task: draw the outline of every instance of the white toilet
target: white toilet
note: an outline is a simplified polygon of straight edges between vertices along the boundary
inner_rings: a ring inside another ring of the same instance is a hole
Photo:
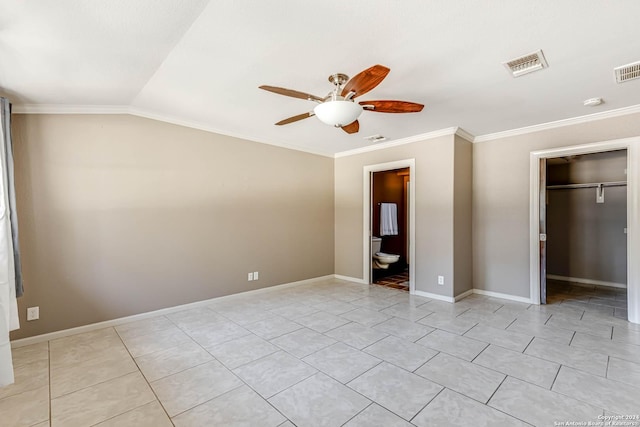
[[[380,237],[373,236],[371,241],[372,247],[372,267],[375,269],[388,269],[389,265],[399,261],[401,255],[389,254],[380,252],[382,240]]]

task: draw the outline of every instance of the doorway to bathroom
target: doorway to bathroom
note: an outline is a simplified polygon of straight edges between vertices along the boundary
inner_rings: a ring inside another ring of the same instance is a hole
[[[413,177],[415,166],[414,158],[395,162],[365,166],[364,171],[364,206],[363,261],[365,282],[378,284],[414,293],[415,288],[415,266],[411,264],[415,256],[414,222],[415,218],[415,189]]]

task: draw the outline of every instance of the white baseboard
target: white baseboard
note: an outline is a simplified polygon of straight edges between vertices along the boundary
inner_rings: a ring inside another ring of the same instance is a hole
[[[442,301],[453,303],[455,302],[455,299],[452,297],[445,296],[428,292],[423,291],[415,290],[414,295]]]
[[[341,275],[335,274],[332,276],[336,279],[348,281],[357,283],[362,284],[369,284],[363,279],[357,278]]]
[[[11,341],[12,348],[16,348],[77,334],[120,325],[149,318],[207,305],[215,301],[228,300],[244,296],[271,292],[277,290],[303,285],[334,278],[334,274],[282,284],[228,295],[213,298],[147,312],[105,321],[90,324],[72,328],[39,335],[15,340]]]
[[[519,302],[525,303],[532,304],[532,302],[530,298],[516,296],[508,294],[501,293],[489,291],[478,289],[473,289],[473,293],[476,294],[493,297],[503,299]]]
[[[621,283],[611,282],[596,280],[580,278],[571,277],[556,275],[548,274],[545,276],[549,279],[563,281],[580,283],[592,285],[606,286],[609,287],[621,288],[626,289],[628,285]]]
[[[474,293],[474,289],[470,289],[454,297],[455,302],[457,302],[473,294]]]

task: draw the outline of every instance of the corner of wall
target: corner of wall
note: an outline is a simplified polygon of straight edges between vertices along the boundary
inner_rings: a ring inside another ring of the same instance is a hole
[[[454,165],[453,178],[454,182],[453,191],[453,214],[454,218],[453,237],[454,247],[453,254],[454,272],[453,295],[465,294],[473,288],[472,247],[472,169],[473,163],[472,158],[473,146],[470,141],[455,134],[454,143]]]

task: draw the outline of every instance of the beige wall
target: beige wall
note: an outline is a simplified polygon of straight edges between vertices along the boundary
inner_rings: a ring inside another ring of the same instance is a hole
[[[415,265],[416,290],[452,297],[453,293],[454,261],[453,253],[454,247],[453,229],[454,225],[454,137],[450,135],[376,151],[338,158],[335,162],[335,264],[336,274],[357,278],[363,278],[363,170],[364,166],[415,158],[415,195],[416,217],[416,259],[412,261]],[[445,286],[437,285],[437,275],[445,275]]]
[[[238,292],[335,273],[356,278],[363,278],[363,166],[415,158],[416,250],[416,290],[454,297],[472,287],[529,298],[529,156],[531,151],[640,135],[640,113],[471,145],[458,137],[448,136],[336,159],[313,155],[130,116],[62,115],[14,115],[14,129],[17,190],[26,295],[19,300],[22,328],[11,336],[15,339]],[[27,323],[24,318],[27,305],[41,307],[41,320]],[[260,270],[260,281],[246,282],[247,272]],[[437,286],[437,275],[445,275],[445,286]]]
[[[454,261],[454,296],[457,296],[473,288],[472,269],[472,153],[472,143],[456,135],[454,144]]]
[[[130,116],[112,115],[13,115],[18,209],[26,295],[19,300],[22,328],[11,336],[15,339],[258,288],[331,274],[334,270],[334,231],[333,159]],[[25,322],[26,306],[40,306],[40,321]],[[260,281],[247,282],[247,272],[260,271]]]
[[[474,288],[529,298],[530,289],[529,278],[529,164],[531,151],[604,141],[640,135],[640,113],[614,118],[600,120],[512,137],[473,144],[473,268]]]

